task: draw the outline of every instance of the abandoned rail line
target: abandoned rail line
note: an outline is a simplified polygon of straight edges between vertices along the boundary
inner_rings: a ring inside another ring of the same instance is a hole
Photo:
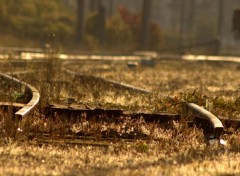
[[[25,89],[24,94],[27,94],[24,96],[30,97],[27,99],[29,99],[27,103],[19,110],[15,113],[16,117],[21,118],[23,118],[36,106],[40,99],[40,95],[37,89],[30,85],[17,79],[13,77],[8,75],[9,74],[0,74],[0,77],[1,79],[6,81],[9,82],[15,86],[20,87],[24,86]],[[20,74],[22,73],[17,73]]]
[[[85,113],[89,119],[92,116],[102,116],[103,114],[109,117],[115,117],[113,118],[121,117],[125,115],[132,118],[138,118],[143,117],[146,122],[150,122],[153,121],[158,122],[165,121],[169,122],[173,120],[180,121],[181,116],[177,114],[167,114],[159,113],[155,114],[139,113],[125,114],[122,110],[116,109],[112,110],[102,109],[89,109],[79,108],[67,106],[60,106],[55,104],[53,105],[49,105],[45,107],[46,111],[53,114],[56,113],[60,113],[73,114],[71,113],[80,114]],[[12,83],[13,86],[21,87],[24,86],[25,88],[25,96],[29,97],[26,104],[7,102],[1,102],[0,106],[12,106],[16,107],[17,111],[15,112],[15,116],[21,119],[28,115],[32,111],[36,108],[38,103],[40,99],[40,94],[37,89],[32,86],[13,77],[15,75],[24,74],[28,74],[32,72],[31,70],[29,71],[21,71],[13,73],[9,72],[5,74],[1,73],[0,76],[1,79]],[[225,119],[221,119],[217,117],[210,112],[194,103],[190,102],[183,102],[186,108],[192,111],[196,116],[196,122],[189,122],[189,125],[199,122],[200,118],[200,126],[203,128],[208,128],[214,136],[218,140],[224,131],[224,124],[231,127],[231,123],[240,124],[239,120]],[[150,94],[153,92],[141,88],[115,81],[109,80],[99,77],[76,72],[70,70],[66,68],[66,65],[73,62],[64,62],[61,70],[65,73],[77,77],[86,77],[95,81],[99,81],[104,82],[116,88],[121,88],[142,93],[146,94]],[[183,57],[183,59],[189,60],[194,57],[187,56]],[[213,61],[217,61],[217,57],[214,57]],[[233,62],[239,62],[235,60],[234,58]],[[194,59],[198,59],[196,56]],[[230,59],[226,61],[231,61]],[[76,60],[73,61],[76,62]]]

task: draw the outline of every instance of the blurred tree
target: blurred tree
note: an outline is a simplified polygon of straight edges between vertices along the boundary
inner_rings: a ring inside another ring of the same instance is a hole
[[[93,11],[97,11],[98,7],[98,0],[90,0],[90,10]]]
[[[235,39],[239,40],[240,38],[240,10],[235,10],[233,11],[232,26],[232,30],[234,33],[234,35]]]
[[[218,9],[218,24],[217,29],[218,29],[217,33],[216,48],[216,54],[219,55],[220,53],[221,48],[222,32],[223,23],[224,19],[223,20],[224,16],[224,2],[223,0],[219,0]]]
[[[107,15],[112,16],[113,12],[113,8],[114,0],[109,0],[109,6],[108,4],[109,10],[109,14]]]
[[[92,11],[88,16],[86,20],[86,25],[85,29],[87,34],[89,34],[94,37],[96,38],[96,40],[102,43],[104,42],[105,37],[106,19],[106,13],[105,8],[101,0],[98,0],[97,3],[97,7],[98,7],[97,11]]]
[[[84,30],[84,12],[85,0],[77,0],[77,27],[76,38],[77,42],[82,42],[83,38]]]
[[[115,45],[115,46],[120,45],[124,45],[122,46],[132,43],[134,39],[133,38],[133,34],[131,28],[124,20],[119,14],[117,14],[113,16],[107,21],[106,32],[106,39],[108,44],[112,46]]]
[[[11,35],[17,38],[32,39],[37,39],[41,44],[47,41],[49,35],[55,34],[55,35],[59,42],[69,40],[73,33],[74,20],[71,12],[66,9],[63,3],[58,0],[40,0],[42,1],[36,0],[23,0],[19,1],[9,0],[0,0],[0,25],[5,27],[1,27],[0,30],[2,33]]]
[[[99,0],[98,9],[98,30],[99,28],[98,33],[98,38],[101,43],[104,41],[105,35],[105,24],[106,18],[105,20],[106,13],[105,8],[102,2],[100,1]]]
[[[150,36],[149,38],[150,24],[151,8],[152,4],[152,0],[143,0],[142,13],[142,18],[141,35],[141,48],[144,49],[149,49],[149,42]]]
[[[186,2],[185,0],[181,0],[179,5],[180,7],[180,23],[179,38],[179,49],[180,53],[184,53],[185,35],[186,35],[185,30],[185,22],[186,6]]]
[[[142,38],[142,16],[131,12],[125,7],[121,6],[123,7],[119,7],[118,11],[123,21],[126,25],[128,25],[131,30],[134,43],[137,48],[134,49],[140,49],[138,48],[144,49],[142,46],[141,40]],[[159,24],[151,22],[149,22],[148,40],[148,48],[146,49],[150,48],[153,50],[157,50],[163,47],[163,35],[160,27]]]

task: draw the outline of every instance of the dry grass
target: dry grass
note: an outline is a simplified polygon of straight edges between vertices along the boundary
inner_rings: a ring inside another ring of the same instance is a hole
[[[91,107],[122,108],[130,110],[180,112],[181,108],[180,101],[192,101],[204,106],[212,111],[217,115],[239,117],[239,105],[237,99],[239,95],[239,74],[238,65],[230,63],[221,63],[173,61],[159,61],[155,68],[139,67],[135,69],[129,69],[126,62],[95,62],[68,65],[68,68],[76,71],[81,70],[85,73],[127,83],[144,88],[152,90],[154,95],[148,96],[123,90],[117,90],[102,83],[84,79],[77,79],[58,72],[60,68],[54,68],[54,64],[32,64],[26,66],[36,71],[34,75],[19,75],[18,77],[38,88],[43,96],[38,110],[31,114],[20,131],[11,132],[7,130],[12,127],[9,118],[9,114],[1,111],[1,120],[0,125],[1,129],[0,146],[0,175],[132,175],[220,175],[240,175],[240,168],[239,159],[240,143],[239,132],[235,131],[233,135],[225,135],[221,137],[228,142],[226,146],[216,144],[207,145],[202,130],[187,127],[184,122],[174,123],[167,126],[156,124],[147,124],[142,120],[132,122],[126,118],[120,123],[107,122],[102,121],[98,122],[84,120],[84,115],[79,115],[80,120],[67,122],[57,116],[55,122],[42,111],[44,106],[48,103],[71,104],[86,104]],[[139,136],[145,134],[148,138],[139,138],[131,142],[124,141],[120,138],[111,141],[101,147],[95,146],[66,144],[55,135],[60,132],[64,133],[62,137],[70,131],[71,135],[75,132],[88,132],[94,135],[94,144],[103,142],[97,135],[110,129],[119,133],[126,134],[132,130]],[[53,140],[48,143],[44,143],[40,141],[39,133],[50,133]],[[161,99],[163,94],[176,96],[173,99],[169,98]],[[12,64],[10,69],[23,70]],[[50,78],[48,73],[52,72],[54,76]],[[91,69],[94,65],[98,65],[95,69]],[[4,97],[4,91],[0,97]],[[54,143],[55,139],[58,143]]]
[[[19,39],[10,35],[7,33],[2,33],[1,31],[0,38],[1,36],[0,46],[7,47],[41,47],[40,44],[32,40],[28,39],[26,39],[25,37],[24,42],[22,38]]]
[[[228,146],[224,148],[220,146],[216,146],[206,147],[202,140],[202,136],[200,131],[189,132],[189,136],[195,137],[190,140],[184,137],[178,137],[159,142],[149,141],[137,141],[133,143],[122,142],[118,142],[119,146],[98,147],[90,146],[78,146],[63,144],[40,144],[33,141],[29,142],[19,142],[8,140],[1,144],[0,151],[0,164],[1,175],[157,175],[218,175],[238,175],[240,171],[239,168],[239,155],[238,150],[233,150]]]

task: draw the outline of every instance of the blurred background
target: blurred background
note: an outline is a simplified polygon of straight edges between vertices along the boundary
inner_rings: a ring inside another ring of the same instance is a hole
[[[0,47],[43,47],[47,44],[54,45],[59,51],[85,53],[131,53],[137,50],[152,51],[156,51],[160,53],[197,54],[220,55],[240,55],[239,43],[240,17],[239,13],[240,5],[240,0],[28,0],[0,0]]]

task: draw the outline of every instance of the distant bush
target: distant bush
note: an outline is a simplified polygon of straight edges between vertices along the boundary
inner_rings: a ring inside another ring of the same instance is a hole
[[[60,43],[72,43],[74,40],[76,29],[76,18],[74,12],[70,11],[70,9],[64,5],[64,1],[56,0],[0,0],[0,32],[10,35],[22,40],[28,39],[38,41],[42,44],[47,42],[51,42],[49,36],[56,35],[55,39]],[[105,47],[106,48],[116,50],[114,49],[129,51],[135,50],[139,48],[141,33],[141,16],[132,13],[125,8],[119,8],[117,13],[104,21],[104,15],[101,16],[97,13],[92,13],[86,18],[85,25],[84,45],[88,45],[87,48],[93,48],[97,49]],[[151,49],[158,49],[162,44],[163,39],[160,27],[156,23],[151,23],[150,44]]]
[[[140,43],[141,33],[141,25],[142,27],[141,15],[137,15],[131,12],[124,7],[120,7],[118,11],[125,24],[127,24],[130,28],[134,36],[133,36],[135,43]],[[152,49],[157,50],[163,47],[164,42],[164,37],[163,35],[160,27],[159,24],[152,22],[150,24],[150,40],[149,47]]]
[[[119,7],[118,12],[122,19],[125,24],[129,26],[129,27],[133,33],[135,42],[139,42],[139,40],[141,33],[141,16],[139,15],[134,14],[130,12],[127,8],[123,7]]]
[[[129,11],[125,8],[124,7],[120,7],[118,11],[121,17],[123,22],[129,27],[133,36],[132,37],[137,47],[139,47],[141,39],[141,30],[142,26],[141,22],[141,16],[133,13]],[[150,39],[149,46],[150,44],[149,48],[156,50],[160,49],[163,45],[163,39],[164,37],[161,30],[160,26],[156,23],[151,22],[150,25],[150,32],[149,41]]]
[[[101,43],[101,45],[100,46],[99,27],[99,22],[98,13],[96,12],[88,15],[86,19],[85,33],[86,33],[85,37],[85,41],[87,45],[94,47],[96,51],[97,46],[98,47],[103,46],[109,49],[110,50],[118,49],[123,50],[131,50],[132,47],[133,49],[134,42],[133,36],[134,38],[134,36],[131,29],[129,25],[125,23],[119,13],[118,13],[107,19],[104,27],[105,29],[104,35],[104,39]]]
[[[130,26],[125,23],[119,14],[117,14],[113,16],[107,21],[106,34],[106,41],[111,45],[117,45],[122,44],[120,45],[128,44],[133,42],[133,38],[134,36],[130,27]]]
[[[96,38],[98,37],[98,13],[96,12],[95,12],[88,14],[88,15],[86,19],[86,21],[85,30],[87,35],[90,35]]]

